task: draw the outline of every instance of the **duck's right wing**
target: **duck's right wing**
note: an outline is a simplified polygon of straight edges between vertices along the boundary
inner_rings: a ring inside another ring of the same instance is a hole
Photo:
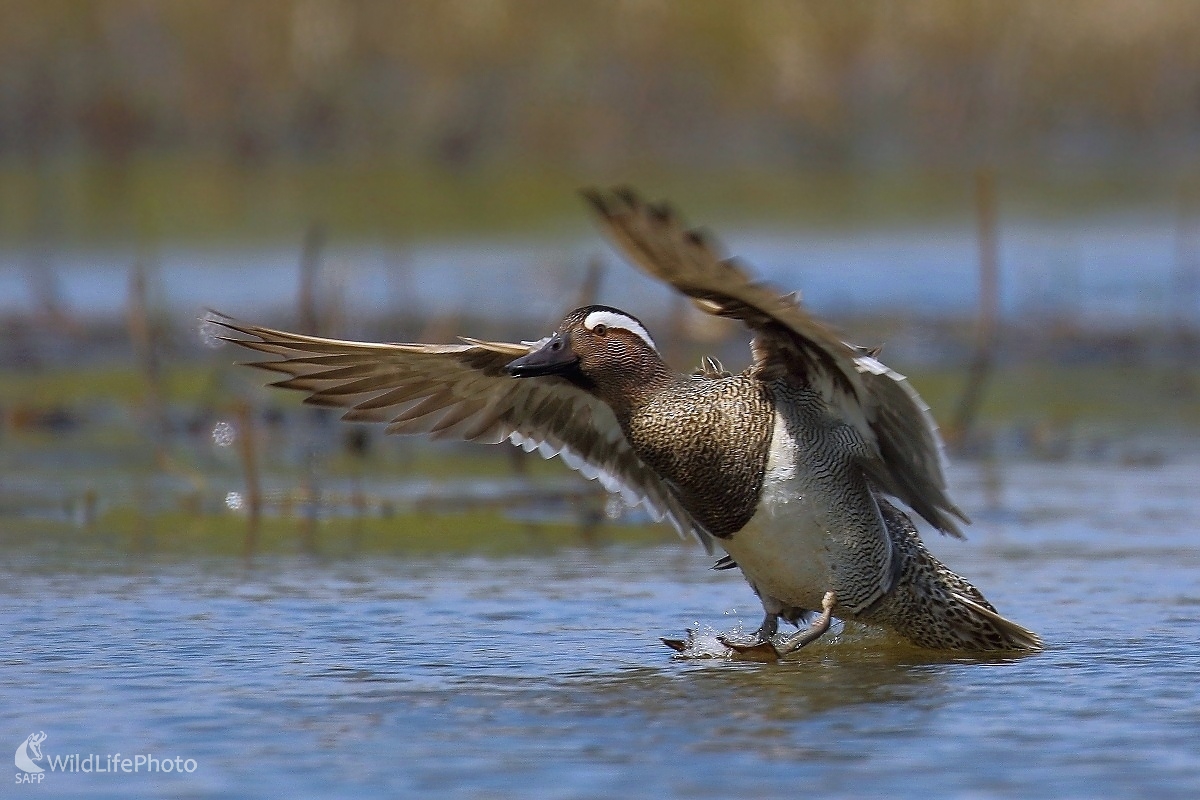
[[[667,484],[636,455],[608,406],[559,377],[513,378],[503,371],[507,363],[531,351],[530,345],[464,339],[462,345],[386,344],[346,341],[286,332],[219,317],[209,320],[238,335],[223,339],[278,358],[246,364],[287,376],[271,385],[305,392],[307,404],[345,409],[344,420],[387,423],[387,433],[419,434],[489,443],[508,441],[548,458],[559,455],[568,466],[623,497],[630,505],[643,504],[656,519],[668,519],[681,534],[693,533],[710,552],[713,544],[707,531],[687,513]]]

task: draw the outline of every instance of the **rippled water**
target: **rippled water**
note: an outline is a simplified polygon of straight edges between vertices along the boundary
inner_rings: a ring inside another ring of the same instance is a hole
[[[46,773],[40,786],[9,785],[5,796],[155,796],[768,797],[1200,797],[1200,503],[1196,464],[1159,467],[1020,466],[1007,468],[999,498],[985,499],[975,467],[958,467],[959,497],[978,519],[969,542],[932,541],[941,556],[979,585],[1001,611],[1044,635],[1049,649],[1033,657],[980,660],[930,657],[851,629],[781,665],[675,658],[656,639],[698,624],[701,633],[757,624],[756,603],[738,576],[706,569],[710,561],[691,546],[573,548],[518,558],[443,557],[322,560],[295,558],[153,560],[92,548],[6,541],[1,575],[0,744],[16,748],[31,732],[45,731],[44,754],[148,755],[196,760],[193,773]]]

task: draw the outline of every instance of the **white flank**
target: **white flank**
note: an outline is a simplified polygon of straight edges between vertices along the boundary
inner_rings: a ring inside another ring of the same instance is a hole
[[[827,531],[828,521],[812,490],[810,473],[800,461],[797,442],[789,435],[785,421],[777,414],[758,510],[746,526],[730,538],[720,540],[720,544],[734,558],[749,581],[767,594],[790,605],[808,609],[819,608],[824,594],[833,584],[832,556]]]
[[[584,320],[584,326],[591,331],[598,325],[602,324],[610,328],[617,328],[629,331],[640,337],[653,351],[658,352],[657,347],[646,329],[633,318],[623,314],[603,310],[591,312]]]

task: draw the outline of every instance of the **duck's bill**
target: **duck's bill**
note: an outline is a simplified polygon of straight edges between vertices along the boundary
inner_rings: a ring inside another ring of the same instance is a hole
[[[568,335],[556,334],[538,349],[507,364],[505,370],[514,377],[522,378],[561,374],[570,370],[579,362],[578,357],[571,348]]]

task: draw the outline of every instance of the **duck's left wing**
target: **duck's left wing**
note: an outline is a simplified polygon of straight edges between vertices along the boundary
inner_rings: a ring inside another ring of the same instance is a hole
[[[870,470],[873,478],[884,491],[900,499],[940,531],[960,539],[963,535],[957,522],[970,523],[969,517],[949,498],[946,484],[944,446],[928,406],[905,376],[889,368],[872,355],[855,357],[855,364],[861,375],[871,400],[867,413],[877,437],[883,469]]]
[[[766,379],[771,371],[804,374],[855,404],[861,404],[865,388],[853,360],[857,351],[826,326],[803,310],[795,295],[783,295],[765,284],[752,279],[740,263],[722,253],[719,243],[706,231],[688,228],[668,205],[646,203],[633,191],[622,187],[611,191],[583,190],[583,195],[597,214],[601,229],[638,267],[692,298],[699,309],[714,315],[740,320],[755,332],[756,370]]]
[[[742,320],[754,333],[755,372],[762,380],[795,376],[819,391],[849,424],[854,425],[878,455],[863,465],[882,490],[897,497],[940,530],[951,535],[962,536],[955,519],[968,520],[948,496],[939,437],[927,407],[905,378],[839,337],[835,332],[805,311],[795,295],[783,295],[769,286],[754,280],[737,260],[727,257],[709,233],[687,227],[667,205],[645,203],[630,189],[585,190],[583,194],[596,212],[603,231],[640,268],[692,298],[698,307],[710,314]]]
[[[344,409],[344,420],[386,423],[388,433],[428,434],[435,438],[456,438],[486,443],[510,442],[546,457],[560,456],[568,466],[623,497],[630,505],[643,504],[656,519],[667,518],[681,534],[692,533],[711,551],[710,534],[689,515],[668,485],[636,455],[608,406],[560,377],[513,378],[503,370],[509,362],[531,351],[531,345],[463,339],[461,344],[389,344],[348,341],[292,333],[243,323],[221,315],[209,321],[239,335],[221,338],[277,359],[247,363],[286,377],[271,385],[305,392],[307,404]]]

